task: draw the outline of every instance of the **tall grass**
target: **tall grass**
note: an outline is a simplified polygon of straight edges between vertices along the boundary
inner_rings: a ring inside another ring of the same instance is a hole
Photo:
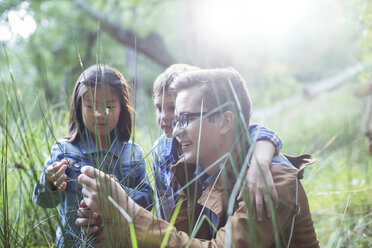
[[[2,90],[1,90],[5,108],[2,109],[0,124],[1,132],[1,138],[0,142],[2,150],[1,155],[1,174],[0,172],[1,186],[1,241],[4,247],[26,246],[29,244],[36,244],[41,240],[45,240],[40,243],[51,244],[54,239],[55,227],[55,217],[59,215],[55,209],[48,210],[40,209],[33,204],[31,199],[34,184],[39,175],[47,151],[50,147],[52,138],[48,129],[43,122],[40,114],[33,115],[40,111],[37,104],[30,104],[25,107],[26,104],[22,101],[22,95],[25,92],[20,92],[16,82],[12,76],[10,81],[6,81],[2,78],[1,84]],[[65,113],[62,111],[55,115],[52,114],[53,109],[59,106],[52,106],[47,115],[54,128],[55,126],[54,120],[65,120]]]
[[[290,154],[297,154],[305,152],[314,154],[319,162],[307,168],[303,182],[308,195],[316,229],[322,247],[372,247],[372,226],[371,215],[372,201],[369,192],[372,188],[370,179],[372,159],[366,152],[366,141],[359,132],[359,121],[362,114],[361,101],[349,95],[352,86],[350,84],[332,93],[324,95],[310,101],[303,101],[276,116],[269,116],[266,124],[278,132],[284,142],[283,151]],[[1,155],[0,178],[0,236],[1,246],[6,247],[53,246],[55,238],[55,230],[58,223],[58,209],[43,209],[34,204],[31,199],[34,185],[39,177],[45,160],[55,139],[65,135],[68,118],[67,106],[63,103],[52,106],[37,98],[36,92],[21,90],[13,76],[8,80],[2,77],[0,94],[5,103],[1,106],[0,125],[0,139]],[[154,122],[144,126],[137,126],[134,140],[144,146],[148,166],[151,162],[150,156],[152,140],[147,138],[156,136],[152,130],[158,130]],[[35,94],[35,103],[24,102],[22,94]],[[204,216],[199,219],[198,226],[209,219]],[[88,241],[85,245],[90,246]]]
[[[356,98],[352,94],[356,81],[349,81],[346,85],[335,91],[321,95],[314,99],[304,99],[295,106],[288,107],[278,115],[266,117],[270,122],[270,127],[279,133],[284,142],[283,153],[296,154],[305,152],[313,154],[317,158],[317,162],[306,169],[304,178],[302,182],[307,192],[314,222],[320,243],[323,247],[370,247],[372,243],[372,223],[371,219],[372,201],[370,194],[372,183],[370,179],[372,175],[370,167],[372,163],[372,158],[367,151],[368,142],[360,130],[363,113],[363,99]]]

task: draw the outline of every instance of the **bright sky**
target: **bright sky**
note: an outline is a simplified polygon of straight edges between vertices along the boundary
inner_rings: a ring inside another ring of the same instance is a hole
[[[318,1],[308,0],[205,0],[197,2],[199,6],[196,11],[197,22],[204,31],[203,33],[210,38],[223,40],[227,42],[238,39],[243,40],[255,41],[259,44],[277,42],[282,43],[296,34],[296,30],[305,25],[311,25],[309,22],[315,18],[319,7]]]
[[[28,6],[28,3],[23,3],[20,10],[16,11],[12,10],[7,13],[8,21],[8,25],[4,24],[0,24],[0,41],[7,41],[11,39],[13,35],[18,35],[22,37],[24,39],[26,39],[35,31],[36,27],[36,23],[34,19],[31,15],[27,14],[26,10]]]

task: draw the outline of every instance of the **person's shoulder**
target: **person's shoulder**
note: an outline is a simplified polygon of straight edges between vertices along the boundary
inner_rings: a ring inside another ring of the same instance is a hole
[[[126,149],[132,149],[138,151],[142,151],[142,149],[140,145],[131,141],[130,139],[129,141],[124,143]]]
[[[293,182],[296,182],[296,179],[302,179],[303,177],[304,170],[308,165],[312,164],[317,160],[309,154],[304,154],[297,156],[292,156],[285,154],[281,154],[273,158],[282,158],[276,161],[273,159],[273,163],[271,165],[270,169],[275,183],[282,184],[293,184]],[[285,163],[292,165],[293,166],[286,166]]]
[[[67,148],[75,146],[69,141],[69,140],[65,138],[61,138],[56,141],[55,142],[52,147],[52,149],[58,149],[56,148],[64,150],[66,149],[67,146]]]
[[[65,154],[69,154],[80,155],[82,152],[79,140],[75,140],[74,142],[70,142],[68,139],[64,138],[58,140],[53,144],[52,151],[57,151],[61,152]]]
[[[153,151],[156,153],[169,153],[171,149],[173,138],[169,138],[164,134],[163,134],[154,142],[153,147]]]
[[[64,157],[68,154],[77,154],[79,150],[76,144],[71,143],[68,139],[62,138],[63,139],[56,140],[52,146],[50,152],[51,156],[56,158],[60,157],[60,159]]]
[[[161,136],[157,138],[153,145],[153,147],[160,146],[158,145],[166,143],[170,143],[172,142],[172,138],[168,138],[165,134],[162,134]]]
[[[131,161],[136,160],[142,160],[143,158],[143,151],[140,145],[129,140],[130,141],[124,142],[122,143],[121,148],[122,146],[121,153],[121,157],[126,160],[126,159],[130,159]]]

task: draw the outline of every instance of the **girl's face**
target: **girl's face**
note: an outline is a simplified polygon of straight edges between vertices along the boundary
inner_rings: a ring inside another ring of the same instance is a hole
[[[172,137],[172,132],[173,130],[171,125],[171,121],[174,117],[175,103],[173,98],[170,94],[166,93],[162,93],[155,96],[154,100],[154,104],[156,109],[156,113],[157,121],[159,125],[164,131],[165,135],[169,138],[170,137]]]
[[[113,88],[109,87],[105,87],[102,89],[101,87],[96,89],[90,89],[85,93],[83,94],[82,101],[82,116],[85,127],[89,130],[91,134],[94,138],[98,138],[98,135],[102,140],[106,138],[109,134],[117,125],[120,115],[121,108],[119,95]]]

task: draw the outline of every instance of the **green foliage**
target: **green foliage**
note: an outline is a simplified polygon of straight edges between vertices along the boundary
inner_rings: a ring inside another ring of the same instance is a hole
[[[367,153],[367,141],[360,131],[362,112],[362,101],[350,94],[354,85],[350,82],[342,88],[329,94],[324,94],[314,99],[303,100],[297,104],[288,107],[280,113],[269,117],[270,127],[277,131],[284,142],[283,152],[290,154],[309,153],[317,157],[317,162],[306,169],[303,184],[307,192],[315,226],[321,246],[334,247],[369,247],[372,243],[371,236],[372,224],[369,220],[372,204],[369,192],[372,187],[370,167],[372,163],[371,157]]]
[[[318,159],[317,163],[307,168],[303,182],[308,195],[316,229],[322,246],[341,247],[365,247],[371,245],[371,228],[370,215],[372,203],[368,193],[372,186],[369,179],[371,172],[369,168],[372,162],[365,149],[367,143],[359,132],[359,123],[355,121],[361,119],[361,100],[350,96],[352,84],[348,85],[330,94],[324,94],[313,100],[303,100],[277,115],[270,116],[270,127],[277,131],[284,141],[283,152],[291,154],[306,152],[314,154]],[[1,185],[1,195],[0,199],[2,231],[2,245],[13,246],[52,245],[58,215],[55,209],[48,210],[37,207],[31,200],[33,186],[41,171],[44,160],[55,137],[62,137],[66,132],[68,114],[64,103],[46,108],[45,102],[32,106],[26,106],[17,96],[17,87],[14,81],[13,84],[4,84],[2,94],[7,94],[9,100],[2,109],[1,126],[2,146]],[[152,140],[159,134],[153,123],[149,121],[147,130],[138,127],[135,137],[136,142],[143,145],[145,154],[150,153]],[[50,124],[50,128],[44,122],[41,113],[43,113]],[[147,155],[147,164],[151,162]]]
[[[1,153],[0,176],[0,245],[5,247],[50,246],[54,243],[58,214],[57,209],[43,209],[33,204],[31,198],[34,184],[39,176],[54,139],[63,137],[66,133],[68,115],[67,108],[75,81],[82,70],[80,58],[84,68],[97,62],[106,63],[118,68],[132,83],[137,78],[136,105],[136,130],[132,140],[141,145],[146,156],[146,164],[151,164],[151,152],[152,144],[161,132],[155,123],[151,94],[153,81],[163,68],[138,53],[135,61],[128,59],[127,52],[132,49],[120,45],[100,28],[100,24],[81,11],[70,1],[31,1],[27,11],[34,17],[38,27],[33,35],[24,41],[19,37],[7,43],[2,43],[0,55],[0,99],[4,99],[0,109],[0,143]],[[318,237],[323,247],[372,247],[371,199],[369,193],[372,187],[370,179],[372,161],[366,150],[367,142],[359,131],[362,101],[350,95],[353,87],[349,84],[339,90],[319,96],[313,100],[301,99],[280,113],[266,118],[268,126],[279,133],[284,143],[283,151],[288,154],[311,153],[318,158],[318,162],[307,169],[303,183],[308,195]],[[372,61],[372,2],[360,0],[354,0],[352,4],[344,0],[344,11],[353,6],[357,12],[335,26],[324,26],[314,37],[308,28],[299,35],[300,42],[293,45],[290,51],[286,50],[275,54],[275,61],[270,60],[271,50],[264,47],[247,49],[237,46],[236,51],[227,49],[226,53],[242,72],[252,95],[255,109],[269,106],[277,102],[300,93],[301,89],[297,81],[311,81],[329,76],[359,59],[355,54],[360,48],[362,61],[369,65]],[[152,32],[160,33],[169,48],[179,61],[192,63],[193,38],[190,34],[199,35],[187,29],[177,21],[180,15],[186,23],[190,17],[180,11],[186,4],[179,1],[157,1],[137,0],[125,1],[112,0],[108,1],[89,1],[95,9],[99,10],[109,18],[135,32],[141,38]],[[18,10],[24,1],[14,1],[2,0],[0,5],[1,21],[6,22],[6,13],[10,10]],[[365,31],[358,47],[354,40],[360,33],[358,21],[362,22]],[[324,15],[329,15],[326,7],[313,26],[322,26]],[[370,81],[369,69],[359,78],[363,81]],[[259,56],[254,50],[267,50]],[[318,38],[320,45],[313,47]],[[347,30],[346,35],[342,34],[342,30]],[[44,121],[43,114],[49,125]]]
[[[3,90],[8,96],[2,114],[6,115],[0,121],[1,137],[0,145],[2,149],[1,157],[0,178],[1,190],[0,197],[1,211],[0,215],[1,221],[1,242],[3,247],[13,247],[17,246],[22,247],[32,245],[53,243],[56,223],[57,223],[58,213],[56,209],[42,209],[33,204],[31,199],[33,190],[33,186],[40,174],[45,157],[51,145],[54,136],[62,136],[61,132],[65,128],[60,128],[54,133],[53,129],[58,126],[63,127],[67,120],[66,115],[63,111],[58,111],[57,115],[54,115],[55,106],[51,107],[49,112],[45,112],[45,116],[50,122],[50,127],[46,126],[42,119],[40,112],[45,110],[37,105],[26,107],[17,94],[18,89],[15,82],[9,85],[2,83]]]
[[[254,109],[260,109],[269,106],[271,106],[283,100],[291,97],[295,95],[301,94],[301,88],[297,81],[293,77],[289,76],[288,71],[282,66],[276,65],[266,69],[271,72],[259,81],[247,81],[247,86],[250,91],[253,103]]]

